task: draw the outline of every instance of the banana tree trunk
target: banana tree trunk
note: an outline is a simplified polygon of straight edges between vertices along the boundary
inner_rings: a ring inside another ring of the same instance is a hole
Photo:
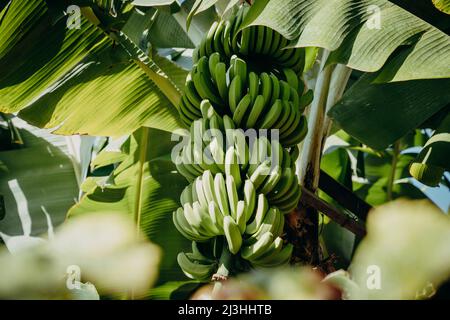
[[[302,187],[315,194],[318,188],[320,171],[320,162],[324,143],[328,134],[331,123],[330,119],[326,115],[327,111],[340,99],[344,91],[352,69],[342,66],[326,66],[326,61],[329,55],[329,51],[322,50],[320,70],[316,83],[315,90],[315,97],[310,108],[308,118],[308,134],[302,145],[300,156],[297,163],[297,173],[299,181]],[[319,241],[319,212],[308,204],[307,197],[302,196],[296,210],[288,216],[288,240],[295,245],[293,257],[293,262],[298,263],[316,265],[320,265],[321,253]]]

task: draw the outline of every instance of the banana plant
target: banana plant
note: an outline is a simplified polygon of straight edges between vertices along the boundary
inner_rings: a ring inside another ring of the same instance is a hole
[[[106,148],[93,159],[89,176],[82,185],[83,197],[69,212],[69,216],[104,210],[118,211],[134,217],[138,230],[167,250],[162,262],[160,285],[150,296],[159,297],[170,295],[174,288],[191,287],[197,284],[180,282],[184,279],[175,264],[175,254],[189,245],[176,231],[169,218],[178,205],[179,196],[186,183],[170,161],[168,150],[172,147],[169,132],[184,125],[177,110],[185,88],[185,80],[191,65],[182,63],[183,58],[191,59],[193,47],[198,46],[214,21],[233,14],[242,1],[198,0],[183,1],[157,0],[114,1],[78,0],[74,1],[15,0],[2,2],[0,10],[0,111],[17,115],[31,124],[64,135],[81,134],[108,137],[113,141],[128,136],[118,149]],[[449,91],[450,40],[445,31],[449,29],[448,16],[436,18],[435,14],[418,17],[414,4],[383,0],[354,2],[349,0],[327,1],[285,0],[257,0],[252,2],[241,28],[242,32],[252,27],[263,26],[271,28],[289,40],[286,46],[305,48],[314,96],[312,103],[305,103],[309,132],[300,147],[300,156],[297,165],[301,186],[314,193],[319,188],[320,164],[325,142],[330,135],[342,129],[351,136],[358,158],[354,171],[375,168],[363,186],[353,182],[356,193],[373,205],[398,197],[412,195],[395,183],[405,178],[409,164],[413,162],[428,165],[429,142],[416,160],[403,154],[399,141],[444,110],[450,101]],[[288,238],[292,240],[306,234],[296,245],[295,254],[308,253],[307,261],[318,265],[321,259],[319,247],[319,217],[316,210],[301,202],[300,210],[295,210],[289,219]],[[340,167],[328,171],[336,180],[356,178],[357,174],[348,175],[346,153],[339,151],[339,157],[347,171]],[[446,166],[429,162],[439,170],[432,181],[441,182]],[[436,6],[446,12],[446,1],[435,1]],[[390,171],[377,170],[386,163],[390,164]],[[321,164],[327,170],[327,154]],[[382,157],[363,154],[369,150]],[[414,188],[414,197],[423,197]],[[161,37],[162,29],[167,36]]]

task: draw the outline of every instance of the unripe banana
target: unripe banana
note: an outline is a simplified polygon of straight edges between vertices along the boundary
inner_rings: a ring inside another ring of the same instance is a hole
[[[242,97],[242,81],[239,75],[236,75],[231,82],[229,89],[228,101],[231,112],[234,113],[236,109],[238,104],[240,101]]]
[[[245,203],[243,200],[239,200],[241,201],[238,201],[236,211],[236,223],[237,223],[241,234],[244,234],[246,227],[246,218]]]
[[[247,28],[249,27],[245,28],[244,28],[241,33],[241,42],[239,52],[244,55],[248,55],[251,39],[251,28]]]
[[[299,89],[299,80],[297,75],[295,71],[290,68],[283,68],[282,72],[283,72],[285,78],[288,84],[296,91]]]
[[[263,26],[257,26],[256,35],[256,42],[255,47],[254,49],[255,53],[263,53],[264,44],[266,39],[265,38],[265,29],[269,30]]]
[[[271,104],[272,100],[272,80],[268,73],[263,72],[260,76],[261,84],[261,88],[260,93],[263,97],[264,99],[264,106],[268,106],[274,103]]]
[[[231,216],[225,216],[224,219],[224,231],[225,237],[227,241],[229,250],[233,254],[237,254],[239,251],[241,247],[242,243],[242,236],[240,232],[239,227],[236,223]]]
[[[251,109],[245,126],[246,128],[250,128],[254,127],[261,115],[265,105],[264,97],[262,95],[258,95],[255,99],[254,103]]]
[[[259,79],[258,75],[254,72],[250,72],[248,77],[249,81],[248,88],[249,86],[249,93],[251,98],[251,102],[254,103],[257,96],[259,92]]]
[[[220,173],[215,176],[214,181],[214,189],[218,206],[219,206],[222,215],[230,215],[228,200],[224,190],[226,190],[226,186],[225,181],[222,174],[221,175]]]
[[[221,214],[220,210],[215,201],[210,201],[209,204],[208,210],[210,217],[212,221],[216,226],[217,227],[219,232],[218,235],[222,235],[223,233],[223,220],[224,216]]]
[[[233,184],[234,182],[238,189],[239,188],[242,182],[241,178],[241,174],[240,170],[237,156],[235,150],[235,149],[232,145],[227,151],[225,157],[225,172],[226,176],[229,176],[233,178]]]
[[[251,98],[250,94],[246,94],[241,100],[238,104],[235,111],[234,112],[233,116],[233,120],[238,127],[241,127],[242,124],[247,111],[249,109],[251,102]]]
[[[256,232],[258,230],[262,223],[267,212],[269,207],[268,202],[266,198],[263,194],[259,194],[258,196],[257,207],[254,219],[250,224],[248,224],[245,232],[248,234],[252,234]]]
[[[226,79],[226,67],[225,63],[220,62],[216,64],[215,68],[214,77],[215,75],[215,80],[218,90],[219,94],[223,101],[228,101],[228,89]]]
[[[246,220],[245,218],[246,223],[252,218],[256,203],[256,191],[254,187],[252,182],[250,180],[246,180],[244,184],[244,198],[245,210]]]
[[[273,234],[269,232],[268,232],[264,234],[263,234],[260,239],[259,239],[253,244],[248,246],[244,246],[241,251],[241,256],[245,259],[251,261],[253,261],[253,259],[257,259],[269,248],[273,241]]]
[[[270,75],[272,87],[271,99],[269,104],[272,105],[274,104],[276,100],[280,98],[280,92],[281,88],[280,87],[280,83],[278,79],[275,75],[272,74]]]
[[[269,111],[265,116],[262,121],[260,125],[260,128],[265,129],[270,129],[277,121],[283,110],[283,104],[281,100],[277,99],[272,106]]]
[[[210,74],[212,77],[212,79],[215,79],[215,70],[216,66],[220,61],[220,54],[217,52],[215,52],[211,54],[208,59],[208,65]]]
[[[208,33],[207,33],[205,45],[206,55],[209,56],[214,52],[213,41],[214,35],[218,26],[219,25],[217,21],[214,21]]]
[[[279,237],[277,237],[264,252],[264,253],[257,258],[252,259],[252,264],[258,266],[263,266],[265,262],[273,256],[278,254],[282,250],[283,246],[283,239]]]
[[[218,25],[213,37],[213,47],[214,51],[220,53],[220,55],[225,55],[225,51],[222,42],[223,44],[222,38],[225,27],[225,21],[223,20],[221,20]]]

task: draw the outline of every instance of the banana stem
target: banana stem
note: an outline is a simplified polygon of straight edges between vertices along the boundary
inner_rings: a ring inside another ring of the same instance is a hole
[[[325,114],[333,67],[324,65],[329,55],[329,51],[323,50],[321,61],[321,71],[318,77],[316,87],[315,97],[309,111],[308,122],[308,134],[303,142],[303,146],[297,167],[299,180],[300,184],[314,192],[318,185],[319,163],[320,159],[323,135],[323,131],[325,119]]]
[[[226,281],[231,273],[232,267],[233,257],[231,253],[228,248],[228,244],[224,244],[222,252],[219,261],[219,267],[217,271],[213,276],[213,281],[216,281],[215,282],[212,294],[213,296],[217,294],[220,289],[222,288],[223,282],[224,281]]]

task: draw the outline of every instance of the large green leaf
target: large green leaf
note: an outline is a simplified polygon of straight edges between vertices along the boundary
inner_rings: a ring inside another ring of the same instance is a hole
[[[450,114],[447,115],[437,129],[432,137],[428,140],[410,168],[410,173],[419,181],[430,186],[436,186],[441,182],[443,173],[446,171],[450,170],[449,158],[450,152]]]
[[[143,125],[170,131],[179,126],[177,111],[170,103],[177,104],[180,89],[167,74],[185,75],[185,71],[159,57],[152,60],[136,46],[130,40],[125,34],[119,34],[116,38],[123,46],[117,46],[103,34],[100,29],[83,19],[80,29],[66,29],[66,21],[57,10],[49,7],[41,0],[31,2],[20,0],[12,3],[0,27],[0,67],[3,71],[0,77],[0,111],[7,112],[23,111],[19,114],[35,125],[52,128],[57,127],[56,133],[64,134],[79,133],[97,135],[119,135],[129,133]],[[166,66],[164,71],[157,65],[155,60]]]
[[[174,144],[170,138],[170,134],[166,132],[147,128],[142,128],[133,134],[128,142],[123,145],[122,151],[126,156],[112,174],[112,183],[104,186],[99,186],[93,177],[89,178],[85,184],[90,186],[80,202],[70,209],[69,217],[93,212],[108,211],[121,212],[126,215],[133,215],[143,233],[153,242],[161,246],[164,251],[159,282],[186,280],[178,266],[176,260],[176,254],[190,244],[177,232],[172,222],[172,213],[179,205],[179,196],[187,183],[185,179],[177,173],[176,168],[170,157],[170,153]],[[98,160],[95,164],[99,166],[111,163],[108,157],[103,162]]]
[[[357,195],[373,206],[380,205],[394,199],[400,198],[419,199],[423,199],[427,198],[425,194],[415,186],[412,183],[409,179],[409,174],[408,170],[409,166],[414,159],[413,156],[406,154],[399,154],[394,169],[393,166],[392,152],[385,153],[381,156],[366,154],[364,161],[366,182],[354,182],[353,187]],[[393,173],[392,186],[392,194],[389,195],[390,182],[390,177]]]
[[[148,38],[151,44],[159,48],[170,48],[174,47],[185,48],[193,48],[194,45],[187,35],[186,33],[171,14],[167,12],[162,10],[158,10],[156,14],[157,15],[154,22],[151,27],[148,34]]]
[[[388,59],[400,46],[407,44],[411,47],[402,59],[401,66],[395,61],[385,67],[389,72],[389,79],[382,78],[386,81],[400,81],[417,79],[445,78],[450,77],[450,38],[443,32],[401,8],[385,0],[363,0],[359,1],[347,0],[260,0],[255,2],[246,18],[245,25],[266,25],[278,31],[286,37],[292,40],[291,45],[298,47],[321,47],[335,52],[330,56],[330,62],[346,64],[354,69],[371,72],[381,69]]]
[[[416,128],[426,120],[443,108],[450,102],[450,79],[419,80],[397,83],[376,84],[372,83],[378,74],[366,74],[348,90],[340,101],[330,110],[329,115],[341,128],[365,144],[377,149],[383,149]]]
[[[24,144],[22,148],[0,152],[0,192],[5,202],[6,215],[0,222],[0,231],[4,240],[12,251],[38,241],[36,237],[48,233],[51,237],[53,228],[64,221],[68,209],[73,205],[78,193],[78,187],[65,138],[53,135],[44,130],[32,127],[19,119],[15,118],[13,122],[20,133]]]
[[[435,6],[441,11],[445,13],[450,14],[450,1],[448,0],[432,0]]]
[[[338,259],[338,267],[347,267],[350,261],[355,239],[354,234],[342,227],[334,221],[324,218],[324,223],[321,235],[329,255],[335,254]],[[322,158],[320,168],[340,183],[351,189],[352,187],[352,173],[351,162],[347,150],[343,148],[338,148],[330,152],[325,153]],[[326,201],[336,206],[339,206],[331,197],[320,191],[319,196]]]

